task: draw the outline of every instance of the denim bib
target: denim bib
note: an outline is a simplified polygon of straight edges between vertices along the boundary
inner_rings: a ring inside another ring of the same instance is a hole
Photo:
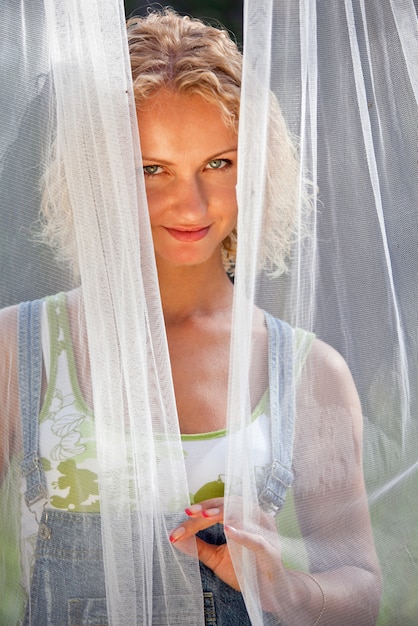
[[[100,513],[76,513],[44,508],[39,525],[30,595],[23,624],[39,626],[104,626],[108,624],[102,545]],[[293,379],[293,329],[285,323],[265,313],[269,339],[269,379],[272,444],[272,463],[264,478],[259,494],[260,505],[267,511],[276,513],[283,507],[286,492],[293,480],[292,465],[294,422],[294,394],[286,388],[285,381]],[[19,387],[24,455],[21,470],[26,482],[25,502],[29,506],[40,500],[47,500],[46,482],[39,454],[39,418],[42,368],[41,327],[40,321],[42,300],[20,304],[19,311],[18,351],[19,357]],[[206,626],[251,626],[242,595],[223,582],[208,568],[200,562],[205,622]],[[175,597],[176,614],[170,612],[170,624],[181,626],[194,626],[201,621],[201,614],[187,615],[182,608],[181,598]],[[218,545],[226,542],[222,526],[218,524],[198,534],[207,542]],[[159,612],[159,597],[153,597],[153,625],[166,626],[164,603]],[[277,618],[266,613],[266,623],[278,626]]]

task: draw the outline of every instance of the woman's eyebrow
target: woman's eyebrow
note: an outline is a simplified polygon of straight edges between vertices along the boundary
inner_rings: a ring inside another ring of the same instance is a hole
[[[142,154],[142,161],[150,161],[161,164],[168,165],[173,165],[174,163],[166,159],[149,155]],[[223,149],[209,156],[205,157],[205,160],[209,161],[220,157],[221,155],[229,153],[238,151],[237,144],[236,146]]]

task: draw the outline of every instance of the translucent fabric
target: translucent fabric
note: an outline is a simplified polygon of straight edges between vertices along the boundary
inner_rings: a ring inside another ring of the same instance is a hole
[[[418,617],[416,560],[418,544],[415,507],[417,479],[417,310],[417,157],[417,14],[413,2],[272,2],[269,8],[248,2],[245,17],[243,104],[251,101],[251,121],[245,134],[246,119],[241,116],[242,152],[247,158],[241,204],[249,203],[248,212],[252,217],[256,205],[255,193],[249,193],[248,188],[262,177],[257,170],[266,151],[253,139],[270,136],[266,116],[269,88],[276,94],[291,133],[297,139],[302,173],[313,182],[312,212],[301,216],[300,230],[308,236],[295,245],[289,273],[276,280],[258,276],[251,285],[261,306],[296,326],[315,330],[316,335],[337,349],[347,361],[361,398],[363,417],[363,461],[374,539],[383,577],[383,592],[378,624],[413,624]],[[253,234],[255,227],[252,221],[249,229],[244,224],[238,232]],[[299,551],[292,541],[291,553],[294,558]],[[327,622],[325,610],[324,623],[343,623],[343,619]]]
[[[415,624],[418,618],[417,419],[418,411],[417,258],[417,154],[418,28],[413,0],[272,0],[248,2],[244,14],[244,56],[239,129],[237,250],[230,338],[228,393],[225,399],[226,432],[224,524],[233,566],[251,624]],[[0,542],[1,624],[36,623],[39,597],[46,596],[46,616],[56,600],[46,579],[32,573],[43,541],[53,547],[60,500],[47,489],[25,504],[21,462],[29,460],[21,427],[22,395],[19,402],[18,303],[64,291],[68,293],[41,306],[44,353],[40,427],[51,422],[55,445],[48,461],[36,450],[45,474],[50,460],[57,474],[49,483],[68,504],[69,517],[81,525],[68,540],[103,553],[103,598],[86,591],[97,570],[87,570],[82,596],[70,596],[61,623],[158,624],[233,624],[217,610],[216,620],[204,609],[210,595],[202,581],[194,538],[176,546],[168,537],[187,517],[184,511],[191,503],[171,365],[147,206],[123,5],[116,0],[7,0],[0,25],[0,106],[0,302],[0,337],[1,483]],[[60,254],[73,258],[73,267],[61,265],[39,239],[38,211],[46,195],[50,214],[70,210],[75,237]],[[69,459],[78,457],[92,485],[89,492],[71,501]],[[60,368],[66,353],[72,387],[49,397],[54,363]],[[260,463],[252,428],[260,412],[267,420]],[[57,357],[44,341],[47,323],[56,330]],[[65,595],[66,555],[53,588]],[[98,599],[105,605],[95,623],[89,610]],[[264,311],[285,321],[276,339],[274,324]]]
[[[34,125],[43,114],[34,142],[41,161],[52,157],[53,165],[47,168],[45,187],[51,195],[61,175],[67,190],[60,194],[58,210],[62,210],[67,201],[78,206],[79,214],[73,213],[78,259],[83,287],[83,305],[77,306],[74,348],[77,375],[83,388],[91,367],[91,389],[84,394],[94,407],[101,498],[100,502],[109,623],[150,624],[157,619],[162,623],[178,620],[179,606],[186,616],[185,623],[197,623],[203,604],[197,559],[186,558],[168,542],[169,531],[189,502],[166,345],[144,191],[136,177],[141,168],[123,5],[116,2],[52,2],[31,3],[32,15],[28,16],[26,4],[10,6],[10,21],[4,32],[12,38],[21,34],[21,42],[6,70],[21,79],[15,98],[24,97],[17,124],[29,117]],[[9,125],[2,161],[7,164],[8,153],[19,139],[22,154],[31,148]],[[74,433],[74,416],[60,417],[61,449]],[[40,187],[37,168],[31,190],[21,196],[19,205],[24,212],[26,198]],[[7,395],[17,392],[15,379],[10,384],[6,361],[4,374]],[[1,41],[6,61],[13,50],[6,45],[7,36]],[[13,176],[2,170],[6,186],[13,183]],[[45,284],[40,276],[37,293],[45,294]],[[37,102],[43,87],[46,92],[41,107]],[[54,275],[54,269],[48,264],[44,273]],[[11,275],[5,277],[6,285],[11,284]],[[79,442],[72,440],[68,445],[77,446]],[[29,621],[33,619],[29,602]],[[13,61],[20,71],[14,71]],[[35,42],[29,36],[33,31]]]

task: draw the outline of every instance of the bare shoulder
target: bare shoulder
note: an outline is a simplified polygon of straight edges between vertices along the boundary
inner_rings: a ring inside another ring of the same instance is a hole
[[[17,331],[18,305],[14,305],[0,310],[0,350],[1,360],[0,381],[0,385],[4,384],[7,380],[7,373],[9,372],[10,366],[16,362],[17,344]]]
[[[17,347],[17,322],[18,306],[14,305],[0,310],[0,427],[1,431],[0,446],[0,476],[7,465],[9,457],[15,448],[18,419],[19,414],[18,389],[18,370]]]
[[[309,354],[307,364],[311,364],[319,375],[326,374],[333,374],[339,377],[351,376],[347,363],[340,353],[331,346],[318,338],[315,338],[312,343],[312,347]]]
[[[352,374],[347,363],[340,353],[331,346],[321,340],[315,339],[307,359],[302,375],[302,387],[310,391],[305,396],[305,400],[309,400],[319,407],[338,407],[347,414],[355,427],[362,428],[362,419],[360,401]]]
[[[1,309],[0,310],[0,336],[2,339],[6,337],[9,330],[13,328],[16,329],[17,323],[18,305],[14,305]]]
[[[295,444],[295,465],[302,480],[299,485],[302,489],[337,488],[347,483],[349,476],[354,483],[361,479],[362,434],[363,429],[361,403],[349,368],[343,357],[329,345],[315,338],[300,378],[297,391],[297,420]]]

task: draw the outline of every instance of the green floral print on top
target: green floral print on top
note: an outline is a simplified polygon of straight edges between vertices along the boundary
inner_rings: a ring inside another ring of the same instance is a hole
[[[40,441],[41,457],[47,481],[50,507],[75,512],[99,512],[99,497],[96,462],[96,451],[93,416],[81,395],[76,374],[64,294],[60,294],[46,299],[46,311],[49,330],[49,351],[50,365],[48,374],[48,385],[44,403],[40,416]],[[47,338],[43,332],[43,343],[44,353],[48,348]]]

